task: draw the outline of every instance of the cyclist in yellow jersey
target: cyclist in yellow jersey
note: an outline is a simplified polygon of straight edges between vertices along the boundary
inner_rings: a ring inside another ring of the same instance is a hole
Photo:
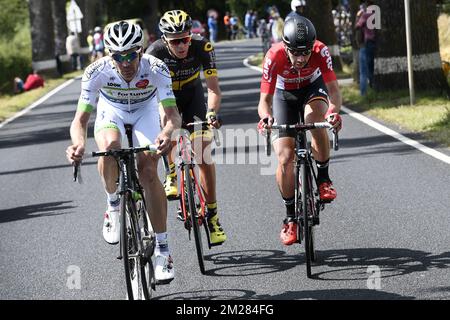
[[[172,79],[174,94],[176,98],[176,102],[184,123],[189,123],[199,119],[207,121],[213,126],[219,129],[220,125],[216,118],[220,107],[221,95],[215,61],[215,53],[212,44],[200,36],[191,34],[192,24],[191,17],[185,12],[181,10],[166,11],[160,20],[159,27],[163,34],[162,38],[156,41],[147,49],[147,53],[159,58],[168,66]],[[199,156],[196,160],[199,166],[201,186],[204,192],[207,206],[207,216],[212,244],[222,244],[227,238],[218,220],[216,194],[216,179],[215,166],[211,159],[210,145],[212,136],[209,130],[198,135],[196,131],[193,137],[202,139],[201,143],[193,142],[194,151]],[[176,197],[178,193],[177,186],[177,178],[172,154],[169,159],[170,174],[166,177],[165,186],[166,196],[170,199]],[[200,72],[203,68],[208,94],[207,105],[205,102],[202,83],[200,77]],[[195,150],[198,143],[203,150]],[[162,114],[162,121],[164,126],[165,118]],[[193,128],[186,128],[192,133]]]

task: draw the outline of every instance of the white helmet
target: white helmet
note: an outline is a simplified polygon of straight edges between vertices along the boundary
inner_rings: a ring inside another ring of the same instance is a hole
[[[116,23],[109,27],[104,36],[104,40],[105,46],[110,52],[121,52],[129,50],[136,47],[142,47],[143,45],[144,39],[142,30],[140,26],[136,24],[129,23],[125,21],[121,21]]]
[[[292,0],[291,3],[291,7],[292,11],[296,11],[296,7],[301,6],[306,6],[306,0]]]

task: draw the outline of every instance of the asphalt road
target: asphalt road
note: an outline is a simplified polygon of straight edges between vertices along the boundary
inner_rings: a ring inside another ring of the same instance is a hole
[[[278,238],[284,211],[273,173],[276,160],[265,157],[262,140],[255,133],[260,74],[243,66],[242,59],[259,50],[259,41],[247,41],[217,44],[218,67],[223,96],[221,113],[225,124],[221,130],[223,145],[216,149],[218,191],[221,220],[229,239],[225,244],[207,251],[206,263],[207,275],[201,275],[197,264],[194,241],[190,241],[182,223],[177,220],[175,202],[169,205],[170,245],[175,262],[176,278],[170,285],[158,286],[154,298],[167,300],[178,299],[276,299],[450,299],[450,192],[450,171],[448,165],[398,141],[344,114],[344,128],[341,133],[341,150],[333,152],[330,172],[338,193],[338,199],[324,210],[317,236],[318,263],[313,268],[316,279],[307,279],[302,246],[283,247]],[[115,259],[119,247],[109,245],[103,240],[101,232],[105,199],[94,159],[86,159],[82,170],[84,185],[72,183],[71,168],[65,160],[65,149],[69,142],[69,126],[75,110],[80,88],[79,79],[30,112],[0,129],[0,299],[124,299],[126,294],[122,262]],[[90,126],[88,151],[96,150]]]

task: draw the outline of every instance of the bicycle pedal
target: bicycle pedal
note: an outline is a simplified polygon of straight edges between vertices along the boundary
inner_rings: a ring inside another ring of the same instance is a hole
[[[223,244],[225,242],[221,242],[219,243],[210,243],[210,246],[213,247],[219,246]]]

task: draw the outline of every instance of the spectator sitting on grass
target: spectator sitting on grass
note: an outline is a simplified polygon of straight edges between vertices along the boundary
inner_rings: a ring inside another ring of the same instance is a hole
[[[36,70],[34,70],[32,74],[29,74],[24,84],[23,80],[17,76],[14,80],[14,93],[19,93],[41,87],[45,86],[44,85],[44,79],[40,76]]]

